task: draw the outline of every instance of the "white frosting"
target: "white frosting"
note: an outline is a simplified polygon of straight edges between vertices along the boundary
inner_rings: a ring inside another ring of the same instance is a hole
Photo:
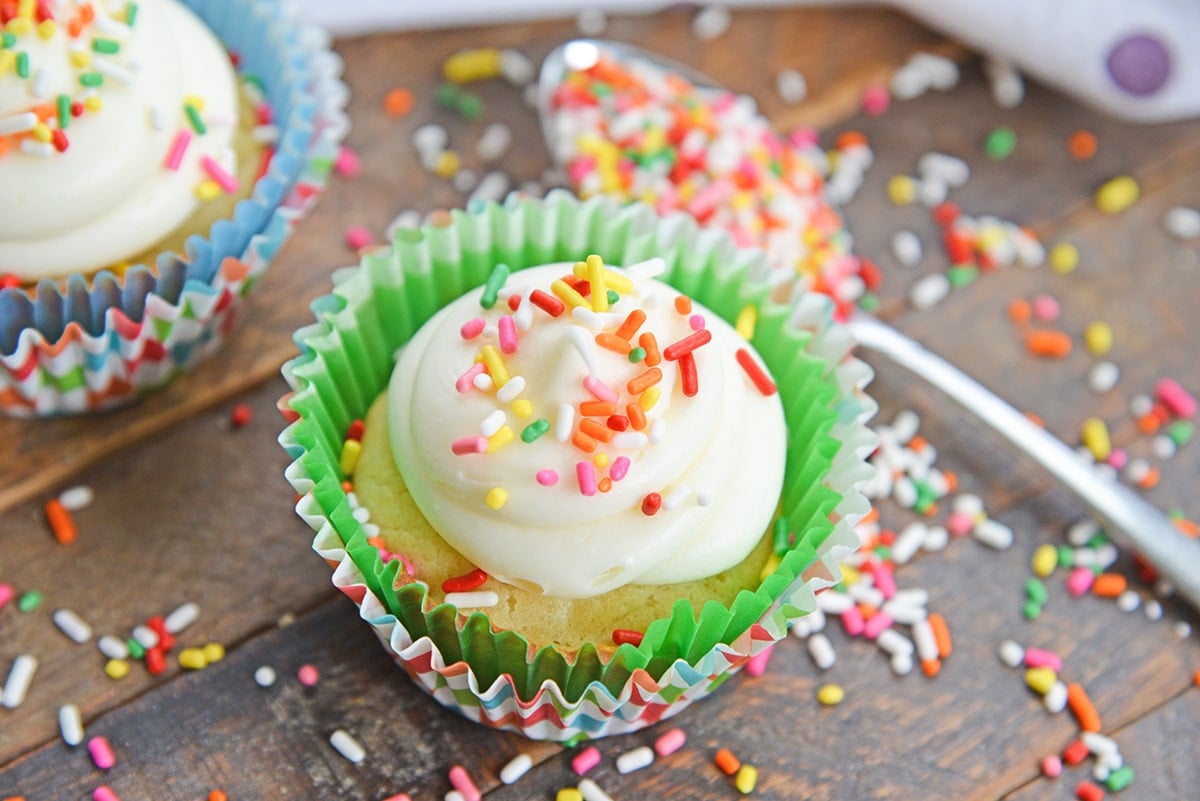
[[[482,315],[491,329],[508,308],[502,300],[489,313],[481,310],[479,288],[443,308],[419,330],[399,356],[389,387],[389,430],[394,457],[412,498],[425,517],[451,546],[491,575],[503,581],[558,597],[588,597],[631,583],[671,583],[711,576],[740,562],[763,536],[774,514],[783,479],[787,434],[779,395],[762,396],[733,358],[736,350],[750,346],[717,315],[696,305],[714,339],[694,352],[699,380],[699,394],[685,398],[679,386],[678,361],[662,360],[661,398],[648,415],[647,431],[661,429],[662,439],[627,451],[602,443],[596,452],[631,458],[628,474],[607,492],[584,497],[576,477],[576,463],[592,457],[554,435],[558,406],[594,399],[581,385],[588,371],[568,332],[581,327],[590,343],[597,333],[564,314],[556,319],[535,308],[533,326],[520,332],[518,352],[503,357],[510,375],[523,377],[528,384],[521,397],[533,402],[532,417],[521,419],[491,391],[457,392],[455,382],[473,363],[483,344],[496,344],[495,335],[464,341],[459,326]],[[622,296],[603,331],[612,331],[635,306],[649,315],[639,332],[653,331],[661,348],[692,333],[687,317],[674,310],[675,290],[654,280],[638,281],[636,297]],[[450,443],[463,436],[479,436],[481,422],[498,408],[503,409],[515,440],[490,454],[454,455]],[[647,368],[612,351],[595,347],[596,375],[620,392],[618,412],[632,399],[625,382]],[[535,288],[547,290],[571,265],[551,265],[514,272],[505,288],[525,295]],[[654,491],[666,498],[683,487],[688,496],[678,505],[649,517],[642,512],[643,497]],[[521,440],[521,429],[539,417],[551,421],[551,431],[529,445]],[[493,487],[507,491],[507,503],[494,511],[484,500]],[[559,483],[546,487],[534,480],[538,470],[556,470]],[[606,467],[595,470],[599,478],[609,474]]]
[[[0,160],[0,268],[27,280],[97,269],[112,264],[152,247],[190,216],[200,202],[195,187],[205,176],[199,162],[206,154],[232,172],[232,140],[237,114],[237,82],[230,61],[219,41],[193,13],[174,0],[139,0],[136,23],[127,33],[98,30],[95,24],[77,40],[70,40],[63,25],[46,41],[35,33],[21,37],[20,47],[28,52],[31,71],[44,71],[38,80],[24,80],[11,73],[0,76],[0,119],[53,100],[61,92],[79,100],[86,94],[69,59],[69,47],[86,47],[93,60],[108,61],[133,76],[131,85],[109,75],[96,93],[103,107],[72,119],[66,130],[70,145],[66,151],[38,157],[13,146]],[[190,128],[183,111],[185,96],[203,99],[207,134],[194,135],[178,172],[163,167],[177,131]],[[90,51],[91,36],[118,40],[121,52],[107,57]],[[163,120],[160,131],[151,122],[156,116]],[[43,93],[34,97],[35,86]]]

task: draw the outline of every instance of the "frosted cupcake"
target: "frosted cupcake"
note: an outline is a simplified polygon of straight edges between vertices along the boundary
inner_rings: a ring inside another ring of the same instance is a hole
[[[336,80],[339,65],[320,33],[303,28],[266,2],[148,0],[97,4],[68,1],[5,5],[5,45],[0,58],[13,69],[0,71],[0,227],[0,273],[6,286],[0,299],[0,408],[19,414],[87,410],[129,400],[139,389],[161,383],[215,347],[240,299],[322,183],[333,148],[347,126],[340,110],[346,95]]]
[[[724,235],[702,234],[689,219],[659,219],[647,208],[555,194],[543,201],[517,200],[455,216],[452,225],[410,233],[337,287],[322,323],[297,335],[310,351],[284,368],[296,392],[287,404],[301,416],[280,439],[297,460],[287,474],[303,497],[297,510],[319,532],[313,546],[335,566],[334,582],[351,596],[399,663],[438,699],[475,720],[552,740],[629,731],[669,716],[712,689],[785,632],[789,620],[812,608],[813,580],[804,572],[853,537],[849,525],[867,508],[855,485],[864,478],[871,437],[861,423],[874,407],[859,391],[869,372],[845,353],[850,341],[830,322],[829,302],[806,295],[798,304],[769,301],[761,252],[735,250]]]

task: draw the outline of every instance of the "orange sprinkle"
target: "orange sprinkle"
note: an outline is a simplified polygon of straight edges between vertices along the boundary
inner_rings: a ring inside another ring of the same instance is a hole
[[[415,99],[412,91],[405,88],[394,88],[385,95],[383,103],[384,111],[389,117],[398,118],[408,115],[414,107]]]
[[[1082,731],[1097,732],[1101,731],[1101,721],[1098,713],[1082,685],[1075,683],[1069,683],[1067,687],[1067,702]]]
[[[628,355],[632,349],[630,342],[626,339],[612,333],[603,332],[595,335],[595,341],[599,346],[622,355]]]
[[[727,748],[720,748],[714,756],[714,762],[718,768],[728,775],[733,775],[740,769],[741,765],[740,761]]]
[[[375,548],[383,548],[385,545],[383,538],[378,536],[374,536],[367,539],[367,544]]]
[[[683,315],[690,314],[692,310],[692,302],[689,296],[683,295],[675,296],[674,302],[674,306],[677,312]]]
[[[220,790],[212,790],[208,796],[207,801],[227,801],[227,797],[226,793]]]
[[[1154,434],[1159,428],[1161,424],[1157,416],[1152,413],[1149,413],[1137,419],[1137,426],[1140,432],[1147,435]]]
[[[1034,355],[1049,358],[1062,358],[1068,355],[1072,349],[1072,342],[1069,336],[1062,332],[1051,330],[1040,330],[1031,332],[1026,336],[1025,341],[1027,350]]]
[[[947,469],[943,471],[943,476],[946,482],[948,493],[952,493],[958,488],[958,478],[956,472]]]
[[[925,508],[923,514],[927,517],[935,517],[939,509],[939,505],[935,502],[930,502]]]
[[[581,430],[577,430],[573,435],[571,441],[574,446],[587,453],[591,453],[595,451],[597,446],[596,440]]]
[[[1035,413],[1027,411],[1023,413],[1026,418],[1036,426],[1043,429],[1045,428],[1045,421],[1040,416]]]
[[[858,606],[858,611],[864,620],[868,620],[879,614],[879,609],[871,604],[861,603]]]
[[[916,452],[924,451],[928,446],[928,442],[922,435],[913,435],[910,439],[907,445],[910,449]]]
[[[1087,130],[1080,129],[1071,133],[1067,141],[1067,149],[1070,156],[1077,161],[1086,161],[1093,157],[1097,151],[1098,145],[1096,137]]]
[[[76,525],[70,513],[57,498],[52,498],[45,503],[45,513],[55,539],[61,545],[70,545],[76,540],[77,534]]]
[[[613,430],[591,418],[586,418],[580,422],[579,427],[580,431],[594,440],[607,443],[611,440],[615,433]]]
[[[1114,598],[1122,594],[1127,588],[1127,581],[1124,575],[1117,573],[1102,573],[1094,579],[1091,589],[1092,593],[1097,596],[1107,598]]]
[[[598,492],[605,493],[610,491],[612,487],[612,479],[606,476],[600,479],[597,484]]]
[[[9,148],[9,144],[8,139],[0,138],[0,157],[3,157],[7,152]]]
[[[1200,687],[1200,669],[1197,669],[1193,675],[1193,681],[1194,685]]]
[[[1008,315],[1011,321],[1018,324],[1026,324],[1032,319],[1032,306],[1026,299],[1019,298],[1013,300],[1008,307]]]
[[[615,335],[627,341],[631,339],[638,329],[644,322],[646,318],[645,312],[640,309],[633,309],[622,323],[620,327],[616,330]]]
[[[653,367],[661,362],[661,354],[659,350],[657,340],[654,334],[650,332],[645,332],[639,336],[638,343],[645,350],[646,354],[644,362],[648,367]]]
[[[341,482],[341,489],[345,492],[349,493],[354,490],[352,482],[346,480]]]
[[[607,417],[616,413],[616,408],[614,404],[606,401],[602,401],[592,400],[579,403],[579,410],[581,415],[590,417],[597,416]]]
[[[639,395],[645,390],[655,385],[660,382],[663,376],[661,369],[655,367],[651,367],[642,373],[629,380],[627,387],[628,392],[632,395]]]
[[[1157,466],[1151,466],[1144,477],[1138,482],[1138,486],[1143,489],[1152,489],[1159,484],[1161,477],[1161,472]]]
[[[843,150],[858,145],[864,145],[868,144],[868,140],[865,134],[856,130],[848,130],[839,135],[835,141],[835,147],[839,150]]]
[[[1186,536],[1193,539],[1200,537],[1200,525],[1193,521],[1181,517],[1172,519],[1173,526]]]
[[[941,663],[940,659],[933,659],[931,660],[922,660],[921,665],[922,671],[925,676],[932,678],[936,676],[940,671],[941,667]]]
[[[944,617],[939,613],[932,613],[928,615],[928,621],[933,631],[940,659],[946,659],[952,653],[953,647],[951,635]]]
[[[639,431],[645,429],[647,422],[645,414],[639,403],[632,402],[627,405],[626,411],[632,428]]]

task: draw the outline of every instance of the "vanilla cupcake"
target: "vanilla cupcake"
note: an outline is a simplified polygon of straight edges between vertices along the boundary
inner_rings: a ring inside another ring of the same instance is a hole
[[[287,475],[302,497],[297,511],[318,531],[314,546],[334,567],[334,582],[354,600],[398,662],[441,702],[480,722],[556,740],[633,730],[675,713],[713,688],[785,633],[789,621],[813,608],[813,589],[830,576],[836,544],[853,544],[852,522],[867,509],[856,487],[866,476],[872,437],[862,424],[875,407],[860,391],[870,372],[846,353],[851,340],[831,322],[829,302],[808,294],[784,304],[771,301],[761,252],[734,249],[725,234],[702,233],[684,217],[657,218],[649,208],[554,194],[542,201],[516,199],[455,216],[449,225],[402,234],[390,250],[367,256],[358,272],[337,286],[318,324],[297,334],[307,352],[284,368],[295,393],[286,403],[299,417],[280,439],[296,460]]]

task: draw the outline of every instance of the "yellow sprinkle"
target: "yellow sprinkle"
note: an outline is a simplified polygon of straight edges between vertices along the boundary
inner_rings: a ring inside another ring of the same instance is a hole
[[[589,302],[577,291],[560,279],[551,283],[551,291],[570,308],[581,307],[591,308]]]
[[[1058,559],[1057,550],[1052,544],[1047,543],[1040,546],[1035,550],[1031,560],[1031,568],[1033,573],[1040,578],[1045,578],[1051,575],[1056,568]]]
[[[775,572],[781,561],[779,554],[771,553],[760,572],[759,577],[760,581],[764,580]]]
[[[202,648],[189,647],[181,650],[178,656],[178,662],[182,668],[190,670],[199,670],[205,668],[208,664]]]
[[[647,153],[653,153],[662,149],[666,143],[666,129],[661,126],[654,126],[645,130],[642,145],[642,152]]]
[[[511,407],[515,415],[520,419],[527,419],[532,416],[532,404],[528,399],[520,398],[515,400],[511,403]]]
[[[649,412],[657,403],[661,395],[660,389],[656,386],[652,386],[641,393],[638,402],[643,411]]]
[[[112,680],[119,680],[125,677],[130,672],[130,667],[127,661],[120,659],[109,659],[105,665],[105,672]]]
[[[1092,454],[1097,461],[1102,461],[1108,457],[1111,451],[1111,445],[1110,436],[1106,425],[1102,419],[1092,416],[1084,421],[1081,428],[1081,438],[1084,445]]]
[[[609,308],[606,279],[603,262],[599,255],[588,255],[586,262],[586,267],[590,291],[592,310],[596,312],[606,312]]]
[[[1068,274],[1077,267],[1079,260],[1079,253],[1077,248],[1069,242],[1061,242],[1054,245],[1049,252],[1049,262],[1052,270],[1059,274]]]
[[[353,475],[355,469],[361,452],[361,443],[356,440],[346,440],[343,444],[339,462],[339,466],[343,475],[348,476]]]
[[[740,211],[751,209],[754,203],[754,196],[752,192],[740,191],[734,194],[730,200],[730,205],[732,209]]]
[[[16,52],[12,50],[0,50],[0,76],[10,73],[15,73],[16,56]]]
[[[1055,672],[1050,667],[1038,667],[1028,669],[1025,673],[1025,680],[1028,687],[1041,695],[1045,695],[1054,685],[1057,680]]]
[[[752,341],[756,327],[757,315],[757,307],[752,304],[747,304],[739,313],[735,325],[735,329],[740,336],[747,341]]]
[[[558,790],[555,797],[555,801],[583,801],[583,797],[581,792],[575,788],[571,787],[565,787]]]
[[[461,158],[458,153],[452,150],[446,150],[440,154],[434,167],[435,174],[443,178],[449,178],[459,171],[461,164]]]
[[[27,17],[14,18],[8,23],[7,28],[9,32],[19,37],[27,35],[33,31],[34,27],[32,19]]]
[[[1108,214],[1117,214],[1129,208],[1138,200],[1140,193],[1140,188],[1136,180],[1129,176],[1123,175],[1111,179],[1103,184],[1097,191],[1094,198],[1095,205],[1102,212]]]
[[[212,664],[221,661],[225,656],[226,651],[224,647],[221,643],[211,642],[204,645],[202,651],[205,659],[208,664]]]
[[[195,107],[196,111],[203,112],[205,107],[205,101],[203,97],[198,95],[189,94],[183,96],[183,105],[191,105]]]
[[[81,50],[70,51],[69,58],[71,65],[77,69],[82,69],[90,65],[91,61],[90,55],[87,51]]]
[[[47,40],[53,37],[57,30],[57,26],[54,20],[48,19],[37,25],[37,31],[40,38],[44,40]]]
[[[513,441],[515,435],[511,427],[506,425],[497,430],[488,440],[487,453],[491,453],[496,451]]]
[[[844,700],[845,692],[843,688],[839,685],[830,683],[822,685],[817,692],[817,699],[822,705],[831,706],[835,706],[839,704]]]
[[[28,18],[33,18],[36,6],[35,0],[19,0],[17,13],[19,17]]]
[[[99,111],[102,106],[102,99],[97,95],[89,95],[84,98],[83,103],[85,109],[91,112]]]
[[[749,794],[753,792],[755,788],[757,780],[757,770],[752,766],[747,764],[743,764],[737,773],[734,781],[736,789],[743,794]]]
[[[891,177],[887,182],[886,191],[889,199],[895,206],[907,206],[913,203],[916,193],[916,184],[910,176],[899,174]]]
[[[50,142],[52,137],[51,129],[44,123],[40,122],[33,127],[32,132],[34,138],[41,142]]]
[[[1084,334],[1085,345],[1092,354],[1098,356],[1103,356],[1111,350],[1113,342],[1113,334],[1110,326],[1102,321],[1092,321],[1085,327]]]
[[[203,201],[210,201],[216,198],[222,194],[222,190],[219,184],[215,181],[211,179],[205,179],[197,184],[195,188],[195,193],[198,198]]]
[[[599,468],[603,468],[607,466],[609,462],[609,458],[608,453],[602,452],[597,454],[593,458],[594,465]]]
[[[604,272],[605,281],[608,287],[616,291],[620,294],[626,294],[632,292],[634,288],[633,281],[627,277],[605,267]],[[585,262],[577,262],[574,267],[573,274],[580,278],[585,278],[586,274],[587,266]]]
[[[501,389],[509,380],[509,374],[501,355],[493,345],[485,345],[481,351],[482,360],[493,381],[494,389]]]
[[[842,563],[840,566],[842,574],[842,583],[847,586],[854,585],[859,581],[860,573],[857,569],[850,565]]]
[[[502,54],[498,48],[478,48],[461,51],[451,56],[442,63],[443,76],[452,83],[461,84],[493,78],[501,74]]]
[[[487,506],[494,510],[499,510],[505,505],[508,495],[506,491],[500,487],[495,487],[489,490],[485,498],[485,502]]]
[[[978,248],[984,251],[991,250],[1005,241],[1008,235],[1004,228],[997,225],[986,225],[981,230],[978,241]]]

